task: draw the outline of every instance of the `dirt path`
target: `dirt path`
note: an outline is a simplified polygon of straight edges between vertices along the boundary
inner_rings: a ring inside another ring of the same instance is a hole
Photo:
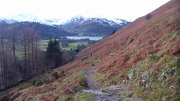
[[[94,101],[118,101],[118,96],[114,94],[105,93],[101,91],[101,89],[98,85],[93,79],[93,69],[96,67],[94,66],[91,67],[85,71],[85,77],[86,77],[89,89],[87,90],[83,90],[83,92],[88,93],[90,93],[94,95]]]
[[[108,91],[104,92],[103,92],[96,82],[94,81],[93,76],[93,71],[95,68],[95,66],[93,66],[89,68],[85,71],[85,75],[89,88],[88,90],[83,90],[84,93],[89,93],[94,95],[94,100],[92,101],[141,101],[140,99],[136,97],[132,97],[130,96],[131,97],[124,96],[124,93],[130,93],[131,95],[131,92],[127,91],[123,85],[112,85],[105,88]]]

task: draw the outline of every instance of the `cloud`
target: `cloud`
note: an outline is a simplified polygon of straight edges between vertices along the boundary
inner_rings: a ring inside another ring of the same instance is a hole
[[[119,18],[131,20],[135,20],[135,19],[148,13],[157,8],[163,4],[169,1],[170,0],[0,0],[0,17],[10,18],[16,15],[22,14],[26,13],[27,14],[33,15],[39,18],[43,18],[50,19],[54,18],[59,19],[66,19],[70,18],[74,16],[78,16],[80,15],[88,17],[95,17],[99,16],[109,18]]]

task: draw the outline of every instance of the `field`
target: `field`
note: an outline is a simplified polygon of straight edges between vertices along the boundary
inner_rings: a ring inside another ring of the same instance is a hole
[[[79,46],[83,45],[87,46],[88,44],[88,42],[82,41],[79,42],[69,43],[67,47],[63,47],[63,50],[71,50],[72,49],[73,50],[77,48]]]
[[[42,50],[45,51],[48,45],[49,40],[40,40],[40,43],[39,43]]]
[[[85,45],[86,47],[88,44],[89,43],[84,41],[81,41],[77,42],[69,43],[68,46],[64,47],[62,47],[62,49],[67,51],[72,49],[73,50],[77,48],[77,46]],[[40,43],[40,47],[41,47],[43,51],[45,51],[48,45],[49,40],[41,40]]]

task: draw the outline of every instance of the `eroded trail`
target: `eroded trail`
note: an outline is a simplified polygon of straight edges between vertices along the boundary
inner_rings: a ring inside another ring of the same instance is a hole
[[[89,89],[87,90],[83,90],[83,92],[88,93],[90,93],[94,95],[94,101],[118,101],[118,96],[114,94],[105,93],[101,91],[101,89],[98,85],[93,79],[93,69],[96,67],[94,66],[91,67],[85,71],[85,75],[88,85]]]
[[[82,91],[85,93],[89,93],[94,95],[94,96],[93,100],[96,101],[142,101],[138,98],[133,96],[128,96],[127,97],[127,93],[131,94],[131,91],[128,91],[124,85],[112,85],[105,88],[104,89],[106,89],[106,92],[104,92],[100,89],[102,89],[99,85],[98,87],[98,84],[94,81],[93,76],[93,71],[95,68],[95,66],[91,66],[93,67],[89,67],[85,72],[85,76],[88,84],[89,89],[85,90]],[[125,93],[126,95],[124,95]]]

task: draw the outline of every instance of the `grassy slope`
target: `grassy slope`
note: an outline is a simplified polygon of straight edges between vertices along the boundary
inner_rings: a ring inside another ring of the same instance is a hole
[[[16,101],[28,100],[29,101],[37,101],[41,100],[42,101],[46,99],[47,101],[48,99],[50,100],[54,99],[56,101],[62,101],[73,99],[76,101],[91,101],[92,97],[92,95],[90,94],[83,94],[79,91],[82,89],[86,88],[87,87],[83,84],[86,83],[84,76],[84,71],[82,70],[75,72],[67,76],[62,76],[61,78],[57,79],[53,78],[53,73],[58,72],[56,71],[52,70],[47,73],[37,76],[25,82],[23,82],[17,86],[8,90],[7,92],[1,92],[0,98],[8,93],[11,95],[11,98]],[[39,82],[39,81],[43,83],[42,85],[34,85],[33,83],[34,81]],[[57,73],[60,75],[60,72]]]
[[[133,90],[133,95],[136,95],[147,101],[158,101],[160,100],[169,101],[173,100],[178,101],[180,97],[178,89],[179,89],[180,78],[179,55],[180,32],[179,21],[180,17],[179,13],[179,9],[175,2],[171,8],[168,6],[164,8],[156,11],[152,13],[153,17],[147,20],[145,17],[139,19],[125,28],[117,32],[112,36],[93,45],[86,49],[78,55],[76,59],[72,62],[46,74],[48,76],[37,77],[35,78],[42,81],[42,77],[48,78],[52,82],[45,83],[41,86],[35,86],[21,87],[24,85],[20,85],[21,89],[17,87],[9,91],[9,96],[13,97],[17,100],[27,99],[32,100],[58,100],[76,100],[83,101],[83,99],[92,100],[93,95],[85,94],[81,94],[79,90],[84,88],[81,83],[84,82],[84,74],[83,70],[95,63],[97,60],[98,62],[94,74],[94,79],[102,86],[114,84],[121,84],[125,79],[127,83],[125,84],[129,89]],[[162,73],[170,70],[176,66],[176,72],[167,78],[164,78],[160,76]],[[148,86],[143,86],[140,82],[143,74],[148,75]],[[64,70],[65,76],[54,79],[51,74],[55,71],[59,73]],[[135,68],[135,71],[133,75],[133,79],[127,81],[127,74],[131,72],[132,68]],[[89,58],[86,60],[81,60],[84,56],[88,56],[92,52],[93,54],[93,58]],[[163,11],[165,8],[168,10]],[[175,1],[179,0],[172,0]]]

